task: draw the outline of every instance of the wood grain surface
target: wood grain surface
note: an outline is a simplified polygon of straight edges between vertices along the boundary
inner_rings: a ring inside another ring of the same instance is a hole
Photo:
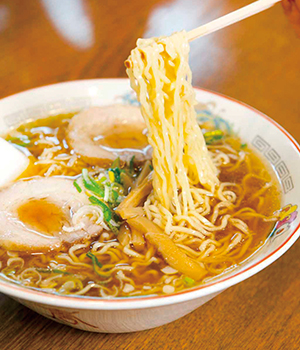
[[[39,0],[2,0],[0,6],[0,98],[37,86],[70,80],[92,78],[125,76],[123,62],[138,37],[168,34],[175,30],[190,29],[247,4],[250,0],[176,0],[172,1],[154,0]],[[0,295],[0,349],[62,349],[225,349],[300,349],[300,278],[300,242],[298,241],[287,253],[271,266],[253,277],[227,290],[191,314],[173,323],[153,330],[128,334],[100,334],[83,332],[54,322],[40,316],[4,295]],[[300,40],[296,38],[278,4],[275,8],[192,43],[191,56],[194,84],[226,94],[243,101],[266,113],[278,122],[300,142]]]

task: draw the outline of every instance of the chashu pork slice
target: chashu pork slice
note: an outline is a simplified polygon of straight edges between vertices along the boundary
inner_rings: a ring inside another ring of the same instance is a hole
[[[71,243],[93,237],[99,235],[102,230],[101,226],[93,224],[86,217],[80,227],[74,227],[72,221],[72,217],[80,208],[89,203],[87,196],[83,193],[79,193],[74,186],[72,181],[67,179],[56,177],[45,178],[37,177],[31,180],[22,180],[15,183],[11,186],[0,190],[0,246],[8,250],[26,251],[30,252],[39,251],[47,251],[60,248],[63,243]]]
[[[100,161],[102,166],[107,164],[108,165],[119,156],[122,161],[129,161],[134,155],[137,162],[141,162],[151,157],[151,150],[147,140],[146,131],[146,125],[138,107],[117,104],[108,106],[96,107],[92,107],[74,116],[69,124],[67,132],[67,139],[69,144],[77,154],[81,155],[84,160],[90,164],[97,165]]]

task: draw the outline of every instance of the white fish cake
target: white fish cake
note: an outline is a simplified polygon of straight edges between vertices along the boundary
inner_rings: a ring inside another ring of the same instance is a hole
[[[1,187],[16,179],[18,177],[25,171],[29,164],[29,159],[20,151],[8,142],[2,138],[0,138],[0,187]]]

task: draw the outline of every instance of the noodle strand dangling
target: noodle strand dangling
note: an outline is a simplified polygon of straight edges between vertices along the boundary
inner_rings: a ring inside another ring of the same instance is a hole
[[[148,129],[148,139],[153,149],[153,156],[154,176],[153,181],[154,195],[153,199],[157,200],[166,210],[178,215],[187,215],[189,210],[194,210],[196,205],[192,194],[193,186],[200,184],[209,190],[213,192],[218,184],[217,171],[209,156],[205,141],[196,120],[195,106],[195,95],[191,83],[191,73],[188,62],[189,47],[185,32],[179,32],[171,36],[151,39],[139,39],[137,45],[125,63],[132,87],[136,92],[141,105],[142,113]]]

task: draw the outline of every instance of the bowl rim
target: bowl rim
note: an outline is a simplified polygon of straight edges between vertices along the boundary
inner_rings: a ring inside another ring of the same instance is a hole
[[[149,308],[179,303],[188,301],[199,298],[217,294],[226,289],[254,275],[275,261],[289,249],[296,241],[300,234],[300,222],[282,244],[266,256],[247,268],[232,275],[223,278],[223,279],[172,294],[153,296],[143,296],[105,299],[97,297],[69,296],[60,295],[27,288],[1,279],[0,282],[0,292],[8,295],[17,299],[56,307],[69,308],[92,310],[120,310]],[[194,90],[203,91],[242,106],[252,111],[276,127],[294,146],[300,158],[300,147],[296,140],[281,126],[276,122],[265,114],[243,102],[220,93],[207,89],[194,86]],[[95,82],[100,83],[109,82],[128,81],[128,78],[107,78],[103,79],[90,79],[76,80],[46,85],[23,91],[1,99],[1,101],[16,98],[21,95],[28,93],[33,93],[38,90],[47,89],[67,84],[72,85]]]

